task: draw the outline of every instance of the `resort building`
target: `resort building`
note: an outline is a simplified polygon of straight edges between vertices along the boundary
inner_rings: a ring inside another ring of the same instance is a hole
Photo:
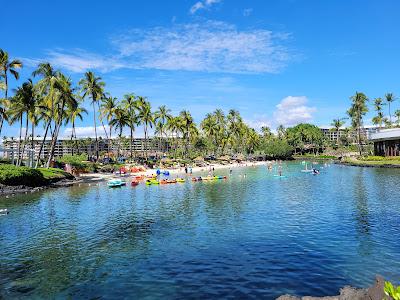
[[[94,138],[83,138],[71,141],[71,138],[59,138],[56,143],[54,154],[55,157],[59,157],[70,154],[79,154],[84,153],[91,156],[96,154],[96,144]],[[144,138],[134,138],[132,145],[132,150],[136,153],[141,153],[147,150],[148,152],[153,153],[161,151],[161,141],[163,150],[169,149],[169,144],[165,139],[161,140],[158,138],[148,138],[147,145]],[[108,140],[103,138],[98,138],[99,152],[102,153],[106,153],[109,151],[116,154],[119,148],[121,155],[127,155],[130,150],[130,139],[124,137],[121,141],[118,139],[114,139],[110,140],[110,146]],[[14,138],[8,138],[3,140],[2,151],[3,157],[10,159],[17,156],[18,150],[19,140]],[[39,137],[35,137],[33,140],[33,148],[32,145],[32,141],[30,138],[25,150],[24,158],[27,158],[33,154],[35,159],[38,157],[43,138]],[[51,139],[46,139],[40,156],[43,159],[49,155],[51,146]]]
[[[354,138],[356,133],[353,131],[349,133],[344,126],[337,131],[331,126],[327,126],[323,127],[320,127],[320,129],[323,133],[326,138],[330,141],[337,141],[339,135],[339,139],[348,135],[353,138],[353,136]],[[364,126],[361,130],[361,134],[363,139],[370,139],[371,135],[377,132],[379,127],[375,126]]]
[[[392,128],[390,129],[383,129],[371,135],[370,139],[374,144],[374,154],[380,156],[400,156],[400,128]]]

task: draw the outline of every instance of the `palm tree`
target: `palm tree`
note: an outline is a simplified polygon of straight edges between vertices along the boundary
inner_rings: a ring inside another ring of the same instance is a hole
[[[389,113],[389,117],[390,123],[392,122],[391,111],[391,103],[395,101],[396,98],[395,97],[393,93],[386,93],[385,95],[385,99],[388,105]]]
[[[362,152],[361,128],[362,126],[363,122],[363,116],[368,112],[368,108],[366,104],[368,100],[367,96],[365,94],[358,92],[356,92],[354,96],[350,97],[352,103],[350,108],[347,112],[350,117],[352,121],[352,127],[357,129],[357,140],[359,149],[359,153],[361,156]]]
[[[98,106],[98,101],[102,100],[104,93],[104,89],[105,83],[103,82],[101,77],[96,77],[94,73],[90,71],[85,73],[84,77],[79,82],[80,87],[81,85],[81,90],[83,94],[81,98],[90,97],[92,100],[94,129],[95,133],[96,161],[99,157],[99,149],[97,133],[96,114],[96,103]]]
[[[379,129],[381,129],[382,125],[382,124],[384,117],[382,110],[382,106],[384,105],[382,98],[375,98],[374,101],[374,108],[377,113],[377,116],[373,118],[373,120],[374,124],[379,125]]]
[[[78,105],[82,103],[76,102],[77,103],[72,103],[67,105],[66,111],[65,124],[66,125],[71,122],[72,127],[71,132],[70,143],[72,147],[72,156],[74,153],[74,147],[72,144],[74,136],[75,138],[75,142],[77,138],[75,127],[76,120],[79,119],[83,122],[83,114],[88,114],[88,111],[84,108],[85,107]]]
[[[163,137],[167,122],[172,118],[171,113],[170,115],[171,110],[169,109],[164,105],[163,105],[158,108],[154,115],[154,119],[156,123],[156,126],[160,135],[160,139],[161,151],[164,152],[164,148],[161,142],[161,141]]]
[[[11,102],[9,114],[10,114],[10,123],[14,123],[16,121],[20,121],[20,139],[18,144],[18,148],[17,165],[21,164],[24,154],[25,150],[25,146],[27,143],[28,132],[29,122],[29,117],[33,115],[35,111],[36,105],[36,94],[35,96],[32,80],[29,79],[28,81],[24,83],[15,91],[15,95]],[[25,113],[25,135],[22,149],[21,151],[22,129],[23,117]]]
[[[236,110],[232,109],[228,111],[227,120],[228,124],[227,127],[229,138],[231,145],[231,151],[235,150],[237,153],[240,142],[241,125],[243,121],[241,117],[239,112]]]
[[[279,139],[283,139],[284,138],[286,134],[286,130],[284,126],[282,124],[278,126],[277,129],[277,134]]]
[[[108,123],[109,127],[109,135],[108,148],[108,152],[110,152],[110,146],[112,138],[112,127],[110,124],[110,122],[113,118],[114,113],[116,108],[117,108],[117,98],[110,96],[107,97],[102,99],[101,110],[100,108],[101,116],[105,117]]]
[[[36,163],[36,167],[38,166],[40,159],[41,153],[42,153],[49,129],[50,129],[51,133],[51,140],[55,139],[51,128],[52,126],[52,122],[54,122],[54,128],[56,123],[55,114],[57,110],[55,101],[57,90],[55,89],[55,85],[58,79],[59,72],[54,70],[52,66],[46,62],[44,63],[40,63],[37,68],[32,74],[34,77],[38,76],[42,77],[35,86],[37,93],[43,96],[41,106],[40,113],[42,114],[42,118],[45,122],[45,133],[42,140],[40,147],[39,152]]]
[[[5,100],[8,100],[8,73],[10,73],[17,81],[19,78],[19,74],[17,70],[18,69],[22,68],[23,66],[22,62],[20,60],[16,59],[9,61],[9,57],[7,52],[1,49],[0,50],[0,78],[4,78],[4,82],[2,83],[2,87],[5,91]],[[2,128],[3,126],[4,118],[2,117],[1,116],[0,125],[0,137],[1,135]],[[5,111],[5,106],[1,109]]]
[[[396,121],[398,126],[400,125],[400,110],[399,109],[395,111],[395,115],[397,119]]]
[[[172,144],[173,142],[174,154],[174,158],[176,158],[178,145],[179,141],[179,137],[180,123],[181,121],[179,117],[172,117],[167,121],[166,128],[170,133],[171,139]]]
[[[336,141],[337,147],[339,144],[340,129],[345,123],[345,118],[336,118],[338,119],[333,119],[332,124],[331,122],[332,130],[334,130],[336,133]]]
[[[131,120],[128,114],[124,108],[122,107],[116,107],[113,113],[113,117],[112,118],[109,122],[110,126],[114,127],[119,130],[119,140],[117,152],[117,157],[121,156],[120,155],[120,153],[122,134],[123,128],[126,126],[130,126],[130,120]]]
[[[214,155],[218,146],[217,142],[218,134],[218,130],[219,128],[214,114],[208,113],[203,120],[200,125],[201,128],[204,133],[213,146],[214,153]]]
[[[151,111],[151,106],[150,102],[146,101],[146,98],[139,96],[137,99],[137,105],[138,113],[137,117],[140,124],[143,125],[144,130],[145,144],[145,157],[147,160],[148,156],[148,128],[150,125],[151,129],[154,122],[154,117]]]
[[[185,142],[185,157],[187,157],[188,153],[188,149],[190,141],[190,129],[192,126],[194,122],[193,123],[193,119],[189,111],[188,110],[184,110],[180,112],[180,117],[182,121],[183,133],[183,138]]]
[[[66,107],[71,106],[76,106],[77,104],[76,96],[73,89],[71,80],[61,73],[59,73],[56,81],[54,85],[56,92],[55,103],[56,111],[54,116],[56,121],[55,127],[53,133],[53,138],[51,143],[50,152],[47,163],[47,168],[49,167],[54,156],[55,147],[57,142],[59,132],[63,119],[66,116],[65,111]]]
[[[131,160],[133,157],[133,133],[135,129],[135,127],[138,123],[138,118],[136,112],[137,108],[137,104],[136,97],[133,93],[129,94],[124,95],[124,98],[121,103],[123,108],[126,110],[127,115],[129,119],[130,139],[130,154]]]

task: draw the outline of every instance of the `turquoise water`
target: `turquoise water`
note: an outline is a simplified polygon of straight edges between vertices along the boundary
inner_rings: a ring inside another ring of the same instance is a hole
[[[372,283],[376,274],[380,274],[393,281],[400,282],[400,207],[400,170],[349,167],[333,165],[321,169],[321,174],[316,176],[300,172],[300,163],[290,163],[283,166],[284,178],[277,178],[263,166],[234,169],[230,179],[210,182],[189,182],[173,185],[125,187],[109,190],[104,182],[98,186],[65,188],[0,200],[0,208],[8,207],[10,214],[0,217],[0,298],[134,298],[156,299],[197,298],[257,298],[272,299],[284,293],[303,295],[320,295],[337,294],[340,287],[348,284],[364,287]],[[221,171],[216,174],[227,175],[228,171]]]

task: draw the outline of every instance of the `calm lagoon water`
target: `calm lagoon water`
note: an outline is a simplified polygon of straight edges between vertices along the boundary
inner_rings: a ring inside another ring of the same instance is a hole
[[[0,200],[0,208],[7,207],[12,213],[0,217],[0,298],[127,298],[144,299],[255,298],[273,299],[284,293],[303,295],[322,295],[337,294],[340,287],[349,284],[363,288],[373,282],[376,273],[398,283],[400,279],[400,170],[349,167],[334,165],[323,168],[319,177],[300,172],[302,166],[297,162],[284,165],[285,179],[275,178],[264,166],[235,169],[229,180],[210,182],[188,182],[176,185],[125,187],[111,190],[103,183],[98,186],[65,188]]]

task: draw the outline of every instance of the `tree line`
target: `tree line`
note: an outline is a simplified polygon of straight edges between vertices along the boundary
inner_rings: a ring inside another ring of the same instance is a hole
[[[159,140],[160,152],[168,152],[171,157],[189,158],[196,155],[253,154],[267,155],[273,158],[286,158],[293,152],[311,151],[315,153],[321,150],[327,143],[325,136],[318,127],[310,124],[301,124],[285,129],[281,124],[274,135],[269,127],[261,127],[261,134],[246,124],[238,111],[233,109],[225,113],[221,108],[207,114],[199,124],[195,123],[189,110],[183,110],[175,116],[164,104],[154,110],[146,97],[129,93],[118,99],[106,91],[106,85],[102,78],[90,71],[86,72],[76,85],[70,78],[47,62],[39,63],[29,79],[12,91],[14,95],[10,96],[9,82],[11,78],[19,80],[19,71],[24,65],[19,59],[11,59],[6,51],[0,49],[0,90],[3,90],[4,96],[0,102],[0,137],[4,122],[19,125],[19,138],[17,158],[17,165],[21,164],[27,147],[34,148],[35,128],[42,126],[44,131],[35,165],[39,166],[46,139],[50,139],[50,150],[44,162],[47,167],[51,164],[62,126],[71,126],[71,146],[78,145],[75,122],[83,119],[88,112],[84,106],[85,101],[89,101],[93,116],[93,122],[95,137],[95,157],[99,158],[99,149],[98,126],[108,141],[109,153],[113,134],[117,135],[117,156],[121,156],[121,149],[127,139],[122,135],[126,128],[129,132],[129,158],[134,159],[137,154],[133,147],[134,133],[139,126],[143,127],[145,144],[143,158],[148,159],[149,130],[153,130],[155,139]],[[351,130],[362,153],[362,133],[363,119],[368,110],[366,94],[357,92],[351,99],[351,107],[346,113],[351,121]],[[374,99],[374,108],[377,114],[373,119],[374,124],[387,127],[396,125],[392,120],[391,104],[397,99],[392,93],[386,93],[384,102],[381,98]],[[332,130],[337,131],[337,147],[339,144],[339,133],[347,118],[333,119]],[[383,107],[387,103],[389,110],[389,118],[384,116]],[[397,118],[397,126],[400,120],[400,109],[393,112]]]
[[[221,155],[227,153],[254,153],[261,144],[261,137],[254,128],[249,127],[245,122],[237,110],[231,109],[226,115],[220,108],[206,115],[199,125],[195,123],[191,114],[188,110],[182,110],[179,114],[174,116],[169,108],[163,105],[153,110],[150,102],[145,97],[129,93],[118,99],[105,90],[105,83],[102,78],[90,71],[86,72],[76,86],[70,78],[47,62],[40,63],[32,73],[32,77],[13,90],[13,96],[9,95],[9,78],[19,79],[19,70],[23,67],[23,63],[17,59],[11,59],[6,51],[0,49],[0,89],[4,91],[4,97],[1,101],[0,112],[0,136],[4,122],[19,125],[19,138],[17,158],[17,165],[21,165],[23,157],[27,147],[34,147],[35,128],[42,126],[44,131],[35,165],[39,165],[46,139],[50,139],[50,150],[45,163],[48,168],[54,158],[55,149],[62,126],[71,126],[71,142],[77,139],[75,123],[78,119],[82,120],[88,112],[84,107],[84,101],[90,101],[93,114],[93,122],[95,137],[95,146],[96,158],[99,157],[98,125],[102,127],[107,141],[111,140],[115,131],[119,138],[117,154],[119,157],[124,128],[128,128],[130,141],[129,146],[130,157],[134,158],[136,154],[133,148],[134,133],[138,126],[143,126],[145,143],[144,152],[144,159],[148,158],[148,148],[149,130],[154,129],[155,138],[160,139],[161,151],[167,150],[165,140],[171,144],[171,156],[187,158],[191,154],[208,154]]]

